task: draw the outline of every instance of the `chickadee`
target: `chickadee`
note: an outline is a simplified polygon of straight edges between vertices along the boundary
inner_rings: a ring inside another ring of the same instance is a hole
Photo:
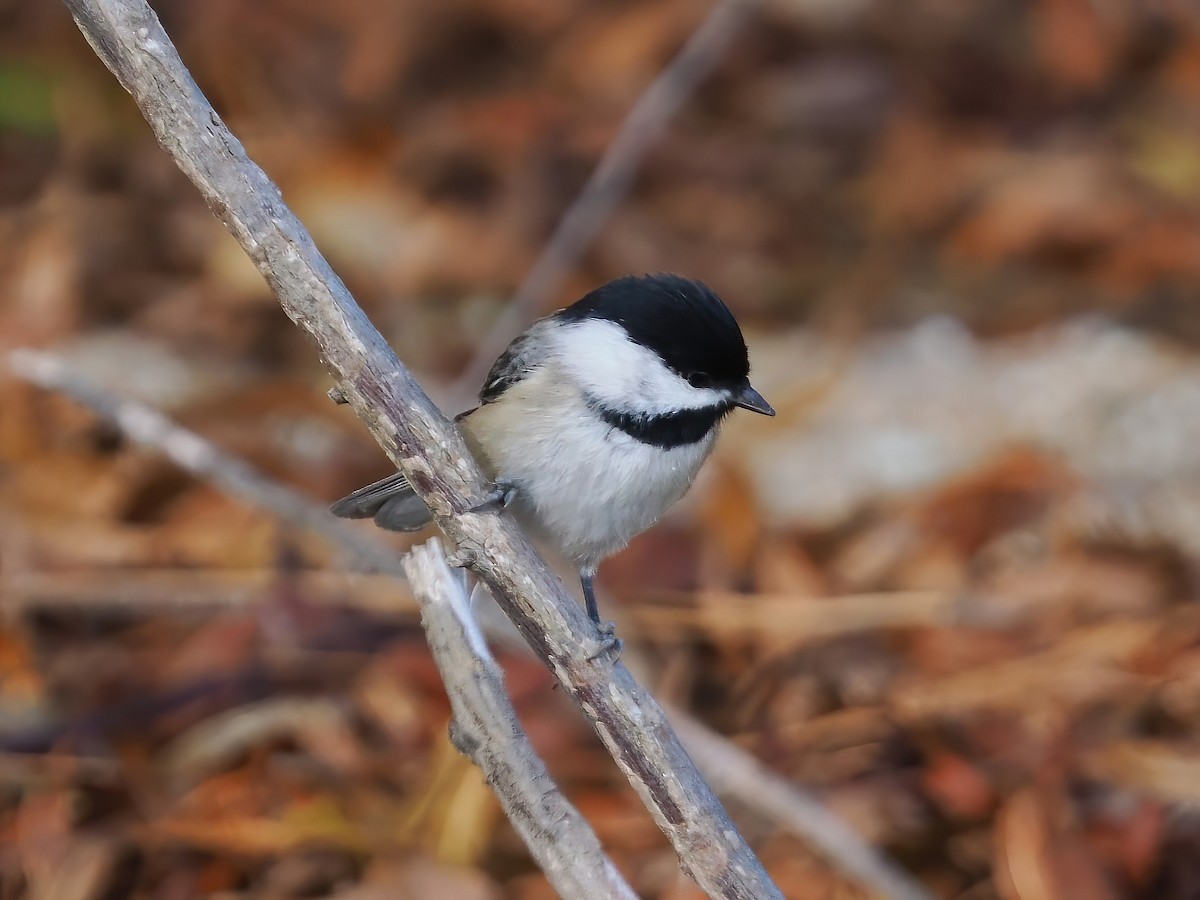
[[[479,395],[480,405],[455,418],[473,456],[497,487],[491,498],[503,502],[532,537],[541,539],[577,566],[589,617],[606,634],[613,626],[601,622],[592,583],[599,564],[653,524],[686,492],[712,449],[722,420],[735,406],[773,417],[775,410],[748,382],[749,357],[740,327],[721,299],[703,283],[670,274],[620,278],[596,289],[572,305],[534,323],[511,343],[494,364]],[[332,505],[331,511],[340,518],[372,518],[383,529],[414,532],[428,524],[432,517],[401,472],[360,489]]]

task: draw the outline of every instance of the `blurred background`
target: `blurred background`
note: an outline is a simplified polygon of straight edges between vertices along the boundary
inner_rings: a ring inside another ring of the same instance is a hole
[[[750,342],[756,385],[781,411],[773,421],[732,416],[714,460],[684,504],[600,572],[608,609],[651,688],[815,796],[943,899],[1200,898],[1200,610],[1196,604],[1200,530],[1200,11],[1189,0],[764,0],[715,43],[711,71],[637,163],[627,191],[506,331],[501,316],[632,107],[711,10],[693,0],[456,0],[450,1],[160,0],[154,5],[203,90],[290,203],[381,331],[450,413],[467,404],[473,356],[599,283],[626,272],[675,271],[710,282],[736,312]],[[0,899],[553,897],[474,768],[447,741],[448,707],[406,591],[310,533],[187,475],[71,401],[6,375],[0,382]],[[391,469],[362,426],[324,396],[330,384],[310,343],[284,318],[255,270],[165,154],[58,3],[0,0],[0,345],[51,348],[87,381],[144,401],[322,504]],[[538,663],[508,650],[501,657],[522,719],[558,781],[644,897],[698,898],[657,829],[575,710]],[[731,795],[729,808],[789,898],[863,898],[864,890],[776,821]]]

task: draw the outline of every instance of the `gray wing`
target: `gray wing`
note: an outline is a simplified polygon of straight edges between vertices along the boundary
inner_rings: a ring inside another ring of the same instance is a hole
[[[359,489],[331,505],[330,510],[336,517],[352,519],[373,518],[378,527],[395,531],[416,531],[429,524],[432,518],[427,508],[415,493],[402,473],[395,474]]]
[[[490,403],[498,399],[508,388],[524,379],[542,364],[546,356],[546,344],[544,333],[549,321],[544,319],[536,323],[515,339],[498,358],[491,369],[480,392],[481,403]]]
[[[416,531],[430,523],[432,518],[428,510],[413,490],[402,473],[397,473],[364,487],[333,504],[330,509],[335,516],[352,519],[371,518],[382,528],[395,531]],[[495,362],[480,393],[481,404],[494,402],[511,386],[521,381],[541,365],[546,355],[546,343],[543,335],[548,320],[542,320],[517,337]],[[455,418],[458,422],[475,410],[468,410]]]

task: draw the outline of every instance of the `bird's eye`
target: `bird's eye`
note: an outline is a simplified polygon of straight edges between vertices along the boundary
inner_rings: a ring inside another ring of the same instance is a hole
[[[692,387],[699,389],[709,388],[713,386],[713,379],[709,374],[702,372],[696,372],[688,375],[686,379]]]

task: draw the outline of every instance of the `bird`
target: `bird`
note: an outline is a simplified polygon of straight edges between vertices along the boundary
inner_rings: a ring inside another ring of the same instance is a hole
[[[573,304],[533,323],[496,359],[479,394],[479,404],[455,418],[469,450],[495,487],[475,509],[497,503],[510,511],[528,534],[548,545],[577,568],[588,616],[603,636],[612,637],[615,626],[601,620],[593,582],[600,563],[626,546],[631,539],[651,527],[687,492],[711,452],[725,418],[735,407],[772,417],[776,411],[749,382],[749,352],[736,319],[721,298],[704,283],[674,274],[622,276],[591,291]],[[371,518],[382,529],[405,532],[420,530],[433,518],[401,472],[352,492],[329,507],[335,516],[351,519]]]

